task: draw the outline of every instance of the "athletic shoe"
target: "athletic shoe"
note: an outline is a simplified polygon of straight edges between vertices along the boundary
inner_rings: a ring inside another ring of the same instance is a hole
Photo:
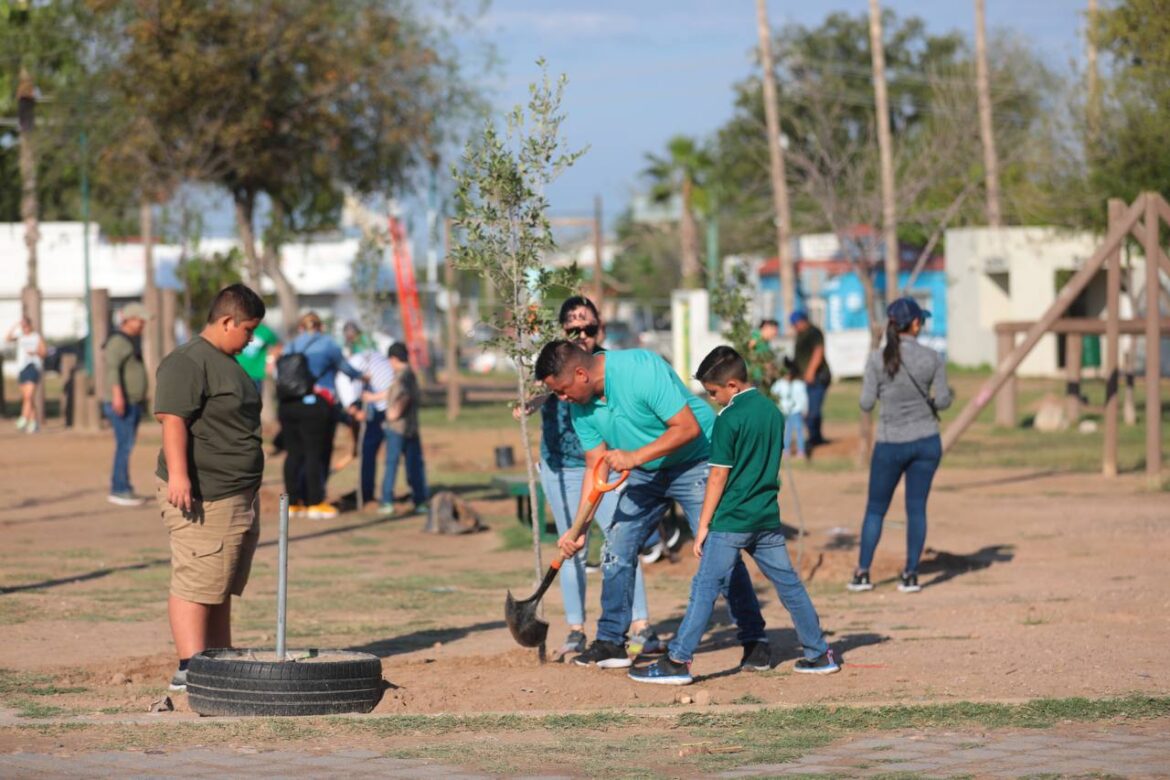
[[[627,647],[630,657],[636,657],[640,655],[659,655],[666,652],[666,645],[661,641],[656,632],[648,628],[630,637]]]
[[[689,663],[679,663],[674,661],[667,656],[663,656],[655,663],[645,667],[631,669],[628,673],[629,678],[638,682],[667,685],[687,685],[693,682]]]
[[[25,432],[28,434],[34,434],[38,432],[40,426],[37,421],[33,420],[28,423]]]
[[[307,508],[307,518],[316,520],[331,519],[336,518],[339,513],[336,507],[324,502]]]
[[[581,654],[585,652],[586,648],[586,636],[583,631],[575,630],[570,632],[562,645],[556,652],[557,656],[562,657],[571,654]]]
[[[601,668],[625,668],[630,667],[632,663],[623,645],[598,639],[593,642],[586,651],[573,659],[573,663],[583,666],[595,665]]]
[[[745,670],[760,671],[766,671],[771,669],[771,657],[769,644],[765,641],[751,641],[744,644],[740,668]]]
[[[381,517],[386,517],[393,516],[397,511],[395,505],[392,503],[381,503],[377,510],[377,515]]]
[[[898,586],[899,591],[908,593],[921,591],[921,587],[918,582],[918,578],[917,573],[904,573],[900,574],[900,582]]]
[[[869,591],[874,587],[870,579],[869,571],[861,571],[854,574],[851,582],[847,584],[847,590],[854,592]]]
[[[188,672],[186,669],[176,670],[169,684],[169,690],[175,692],[186,692],[187,688],[187,676]]]
[[[16,422],[16,428],[19,430],[24,430],[27,425],[29,421],[25,417],[21,416]]]
[[[804,658],[797,660],[794,666],[794,671],[798,673],[815,674],[831,674],[839,671],[840,667],[835,658],[834,652],[830,649],[814,659],[810,659]]]
[[[289,508],[289,513],[290,519],[303,519],[307,517],[307,507],[302,503],[291,504]]]
[[[112,504],[129,507],[138,507],[145,504],[146,498],[128,491],[126,492],[120,492],[110,493],[107,497],[107,501]]]
[[[423,503],[416,504],[412,510],[412,514],[417,515],[423,515],[428,514],[429,508],[427,502],[421,502]]]

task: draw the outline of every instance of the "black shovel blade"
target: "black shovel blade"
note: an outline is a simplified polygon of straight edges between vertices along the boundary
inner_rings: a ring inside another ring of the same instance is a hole
[[[538,647],[545,642],[550,624],[537,617],[536,610],[543,592],[539,592],[536,596],[517,602],[509,590],[506,597],[505,610],[505,619],[513,637],[518,644],[525,647]]]

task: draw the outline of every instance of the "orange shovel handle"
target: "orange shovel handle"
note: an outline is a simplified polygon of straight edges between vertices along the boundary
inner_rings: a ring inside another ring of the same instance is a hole
[[[629,475],[629,470],[621,471],[617,480],[611,483],[607,481],[610,470],[608,463],[603,459],[599,459],[594,468],[593,473],[593,483],[590,487],[590,501],[594,500],[603,493],[613,491],[626,481]]]

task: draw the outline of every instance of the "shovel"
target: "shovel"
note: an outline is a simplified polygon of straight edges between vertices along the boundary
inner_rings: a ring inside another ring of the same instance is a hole
[[[549,624],[537,616],[537,608],[541,599],[552,583],[565,560],[565,556],[558,550],[557,556],[553,559],[537,590],[527,599],[518,602],[508,591],[505,606],[505,620],[515,640],[523,647],[538,647],[546,640]],[[585,503],[580,509],[568,533],[570,538],[578,538],[593,517],[603,494],[615,489],[623,483],[628,476],[629,471],[622,471],[620,477],[615,482],[607,483],[609,467],[605,460],[601,458],[594,468]]]

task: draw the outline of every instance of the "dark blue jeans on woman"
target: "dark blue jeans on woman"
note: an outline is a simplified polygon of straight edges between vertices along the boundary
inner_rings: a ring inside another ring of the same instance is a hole
[[[938,434],[908,442],[877,442],[872,455],[867,506],[862,528],[859,570],[868,571],[881,536],[883,522],[899,480],[905,474],[905,499],[907,518],[907,545],[905,573],[915,573],[923,550],[927,531],[926,506],[933,478],[938,467],[942,453],[940,436]]]

